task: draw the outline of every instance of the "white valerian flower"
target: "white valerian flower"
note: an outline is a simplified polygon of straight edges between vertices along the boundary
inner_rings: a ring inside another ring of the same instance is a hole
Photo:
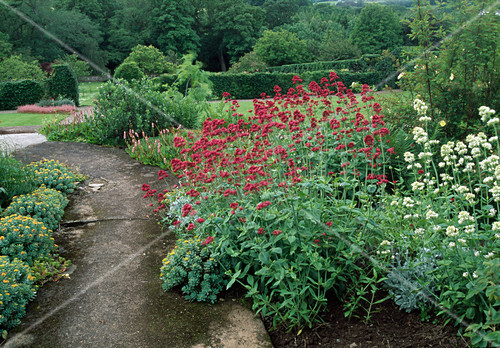
[[[479,257],[480,256],[480,252],[479,251],[475,251],[474,254],[475,257]]]
[[[403,77],[404,77],[405,74],[406,73],[402,72],[398,75],[397,79],[399,80]]]
[[[452,81],[454,80],[454,75],[452,72],[449,78],[451,82]]]
[[[425,188],[425,184],[422,182],[416,181],[411,184],[413,192],[414,191],[420,191],[424,189]]]
[[[413,163],[415,159],[415,158],[414,154],[409,152],[405,152],[404,154],[404,158],[406,162],[411,163]]]
[[[456,246],[456,243],[454,242],[450,242],[449,245],[450,249],[451,248]]]
[[[487,125],[492,125],[500,123],[500,119],[498,117],[494,117],[487,121]]]
[[[390,246],[391,244],[391,242],[387,240],[383,240],[380,244],[380,246],[384,246],[385,245]]]
[[[492,226],[492,230],[495,231],[500,231],[500,221],[495,221],[497,222],[493,222]]]
[[[425,102],[417,98],[413,102],[413,108],[417,113],[417,115],[425,115],[429,107],[425,104]]]
[[[406,207],[411,208],[413,207],[415,202],[414,201],[412,198],[408,197],[404,197],[403,201],[403,205]]]
[[[466,240],[461,238],[460,237],[457,241],[462,244],[466,244]]]
[[[427,116],[421,116],[419,119],[420,122],[430,122],[432,120],[431,117]]]
[[[414,215],[413,213],[413,218],[418,218],[421,216],[417,213],[415,213]]]
[[[444,162],[439,162],[438,165],[441,169],[442,168],[446,165]]]
[[[495,255],[494,252],[489,252],[488,254],[484,255],[485,256],[483,257],[488,259],[494,256]]]
[[[468,277],[469,273],[468,272],[464,272],[463,275],[463,277]]]
[[[420,127],[414,127],[412,134],[414,135],[413,139],[419,144],[422,144],[428,141],[428,136],[424,129]]]
[[[463,224],[466,221],[470,221],[474,222],[475,220],[475,218],[468,213],[470,212],[464,211],[460,211],[458,216],[459,220],[458,219],[459,224]]]
[[[497,136],[494,136],[488,139],[488,140],[490,143],[495,142],[499,139],[498,138]]]
[[[403,216],[404,219],[408,219],[412,218],[412,215],[411,214],[407,214]]]
[[[474,271],[472,276],[474,277],[472,278],[478,278],[478,276],[476,272]]]
[[[415,234],[418,235],[423,235],[425,231],[425,229],[423,228],[419,228],[415,229]]]
[[[489,211],[488,215],[491,217],[494,217],[496,214],[497,210],[495,208],[491,208]],[[500,231],[500,222],[495,222],[498,223],[498,228]]]
[[[440,216],[439,215],[439,214],[432,210],[429,210],[425,215],[425,219],[427,220],[434,219]]]
[[[485,171],[487,170],[491,170],[496,167],[499,163],[500,157],[497,155],[490,155],[490,156],[484,159],[483,161],[479,162],[479,163],[481,170]]]
[[[435,232],[439,232],[442,228],[442,227],[438,225],[434,225],[433,228],[433,229]]]
[[[447,227],[446,231],[446,235],[450,237],[453,237],[458,236],[458,230],[455,226],[451,225]]]
[[[476,135],[471,134],[467,135],[466,140],[468,143],[468,147],[472,149],[472,148],[477,147],[481,147],[483,143],[487,142],[487,136],[482,132],[480,132]]]
[[[398,200],[393,200],[390,205],[393,206],[398,206],[399,204]]]
[[[469,191],[469,188],[467,186],[455,184],[456,185],[452,185],[452,188],[457,192],[462,194],[465,193]]]
[[[467,153],[467,146],[463,143],[464,142],[458,141],[455,146],[455,150],[459,155],[463,155]]]
[[[490,107],[485,106],[481,106],[480,108],[479,106],[479,115],[481,116],[481,120],[485,123],[490,116],[495,114],[495,110],[488,108]]]
[[[474,204],[475,195],[472,193],[468,193],[465,195],[465,199],[471,204]]]
[[[495,184],[489,191],[492,195],[493,198],[495,202],[500,202],[500,186],[498,186],[495,182]]]
[[[473,233],[475,230],[475,225],[468,225],[464,227],[464,232],[468,234]]]

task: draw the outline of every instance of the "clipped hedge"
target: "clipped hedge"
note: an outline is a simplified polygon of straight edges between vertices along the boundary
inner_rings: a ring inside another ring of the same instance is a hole
[[[359,59],[355,59],[331,61],[311,62],[312,63],[292,64],[273,67],[268,67],[267,72],[276,72],[300,74],[304,72],[327,70],[332,70],[338,72],[346,68],[350,73],[357,72],[365,72],[371,69],[373,69],[378,60],[382,56],[370,54],[372,55],[365,55]]]
[[[220,98],[223,92],[229,92],[232,98],[237,99],[248,99],[259,98],[263,92],[272,97],[274,94],[274,86],[280,86],[284,95],[289,89],[294,87],[292,80],[296,74],[292,73],[282,73],[277,72],[273,73],[255,73],[251,74],[243,73],[234,74],[228,73],[218,73],[210,74],[210,79],[213,84],[213,95]],[[371,85],[375,85],[381,81],[381,75],[376,72],[368,72],[364,73],[337,73],[341,80],[348,88],[354,82]],[[312,81],[320,82],[321,78],[329,76],[330,70],[306,72],[299,75],[303,80],[302,84],[306,86]]]
[[[48,82],[48,93],[50,98],[59,99],[66,98],[72,100],[76,106],[79,106],[79,101],[78,80],[76,75],[69,65],[65,64],[61,64],[59,65],[52,65],[53,71],[50,79]]]
[[[29,104],[33,104],[41,100],[44,95],[44,87],[43,83],[35,80],[19,80],[15,81],[9,81],[0,83],[0,110],[11,110],[15,109],[19,106]]]
[[[117,79],[123,79],[129,82],[133,80],[139,80],[143,78],[144,74],[139,67],[139,66],[136,62],[132,61],[128,62],[125,62],[118,66],[116,70],[115,69],[114,78]]]

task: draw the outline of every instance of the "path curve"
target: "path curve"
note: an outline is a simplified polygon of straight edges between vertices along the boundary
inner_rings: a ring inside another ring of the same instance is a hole
[[[72,195],[62,222],[63,227],[54,233],[55,240],[61,247],[61,255],[71,260],[75,266],[69,279],[45,285],[31,304],[21,326],[10,332],[6,347],[213,347],[272,347],[261,321],[255,318],[251,311],[234,299],[227,299],[214,305],[187,302],[176,292],[163,292],[159,276],[160,261],[174,247],[175,237],[172,233],[163,233],[140,189],[142,183],[150,183],[153,188],[164,189],[156,180],[158,168],[140,165],[122,150],[81,143],[46,142],[17,151],[16,156],[25,163],[46,158],[56,159],[78,170],[89,177],[78,191]]]

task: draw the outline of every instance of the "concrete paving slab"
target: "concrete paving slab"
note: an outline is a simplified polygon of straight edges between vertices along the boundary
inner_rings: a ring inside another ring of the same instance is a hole
[[[42,143],[47,141],[46,136],[34,133],[22,133],[20,134],[6,134],[0,135],[0,151],[3,151],[9,153],[16,151],[28,146]]]

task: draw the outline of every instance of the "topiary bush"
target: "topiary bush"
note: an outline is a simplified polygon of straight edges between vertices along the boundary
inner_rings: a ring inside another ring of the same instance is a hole
[[[73,101],[76,106],[79,106],[79,99],[78,80],[76,75],[69,65],[65,64],[58,65],[52,65],[53,71],[50,78],[48,82],[48,93],[50,98],[59,99],[63,98],[67,98]]]
[[[8,330],[20,324],[20,319],[26,314],[26,304],[36,296],[35,290],[32,284],[33,277],[31,275],[29,267],[24,263],[17,259],[10,261],[8,256],[0,256],[0,330]]]
[[[51,231],[41,222],[28,216],[24,216],[16,214],[11,215],[0,219],[0,255],[6,255],[12,260],[17,259],[21,260],[32,266],[35,260],[41,257],[49,256],[56,248]]]
[[[44,159],[44,160],[28,164],[24,168],[28,174],[34,177],[34,181],[39,186],[44,185],[48,188],[52,188],[67,194],[73,192],[78,178],[76,174],[72,173],[70,169],[66,165],[62,164],[58,161]]]
[[[144,76],[143,72],[141,70],[136,62],[132,61],[128,62],[125,62],[118,66],[116,70],[115,71],[114,78],[117,79],[123,79],[129,82],[133,80],[139,80],[143,78]]]
[[[42,222],[51,230],[54,230],[58,228],[59,221],[61,220],[64,213],[64,209],[68,203],[68,199],[60,192],[56,190],[47,188],[43,185],[39,188],[31,193],[15,197],[14,197],[12,202],[1,215],[6,216],[16,214],[33,217]]]
[[[16,108],[19,106],[29,104],[33,104],[41,100],[45,92],[43,83],[35,80],[19,80],[17,81],[11,81],[0,83],[0,110],[11,110]]]

